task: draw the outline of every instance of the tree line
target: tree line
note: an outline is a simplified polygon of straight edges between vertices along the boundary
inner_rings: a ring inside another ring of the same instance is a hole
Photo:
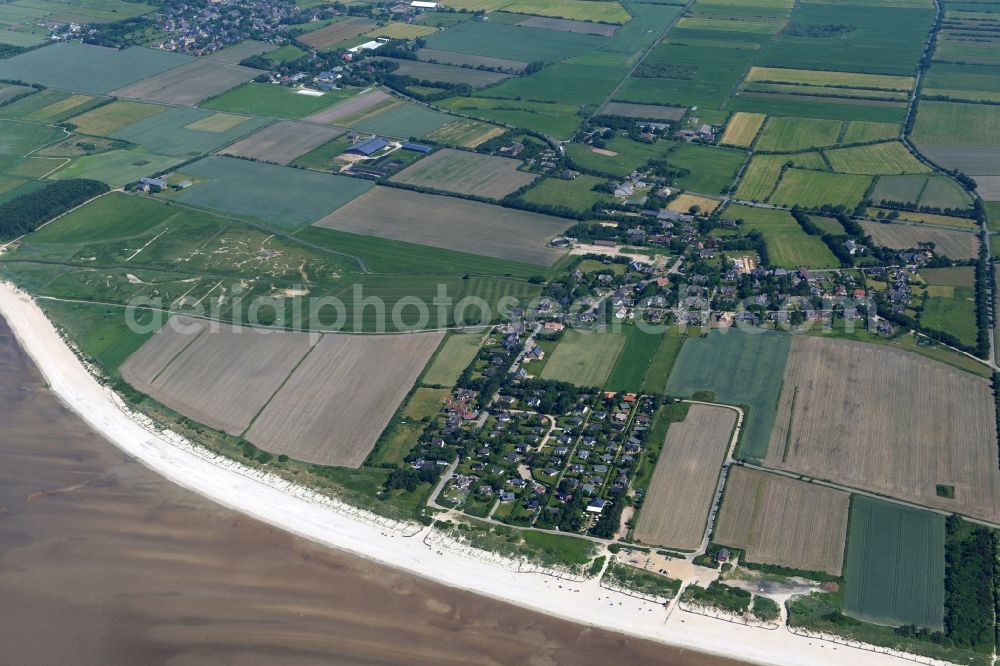
[[[108,186],[101,182],[87,179],[73,179],[55,182],[40,190],[19,196],[5,203],[0,206],[0,239],[9,240],[33,231],[46,222],[99,195],[109,191]]]

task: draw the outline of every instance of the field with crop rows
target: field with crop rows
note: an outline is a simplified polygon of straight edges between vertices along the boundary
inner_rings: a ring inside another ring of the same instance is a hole
[[[910,353],[883,346],[799,336],[793,340],[784,377],[782,394],[767,454],[766,465],[995,522],[1000,521],[1000,472],[997,468],[997,438],[990,383],[953,368]],[[937,484],[955,486],[954,499],[937,496]]]
[[[918,248],[920,243],[934,243],[936,255],[943,255],[956,260],[973,258],[977,256],[979,243],[974,233],[938,228],[927,225],[919,225],[862,221],[861,225],[877,245],[900,250]]]
[[[109,94],[116,97],[191,106],[232,89],[258,76],[261,71],[208,59],[200,59],[139,81],[116,90]]]
[[[358,468],[362,463],[443,338],[443,332],[397,335],[324,335],[259,414],[246,434],[247,439],[265,450],[320,464]]]
[[[709,514],[718,485],[721,467],[725,459],[737,416],[736,411],[723,407],[695,404],[690,406],[685,421],[670,424],[649,488],[645,494],[634,537],[639,543],[691,550],[699,547],[703,538]]]
[[[343,131],[335,128],[291,121],[279,121],[219,151],[223,154],[282,164],[286,164],[341,135]]]
[[[765,457],[781,386],[781,381],[790,344],[790,336],[779,333],[749,333],[734,329],[725,331],[711,330],[707,337],[693,338],[686,341],[674,365],[666,386],[666,394],[674,396],[691,397],[695,392],[708,391],[713,393],[716,401],[747,408],[738,454],[741,458],[759,460]]]
[[[720,142],[721,144],[742,147],[750,147],[764,123],[766,118],[764,114],[737,112],[732,117],[727,125]]]
[[[813,170],[792,168],[785,171],[780,182],[769,200],[771,203],[792,206],[797,204],[809,208],[819,207],[825,204],[842,205],[850,209],[856,206],[861,201],[871,182],[871,177],[851,174],[839,174]]]
[[[298,37],[298,41],[309,46],[320,50],[328,48],[346,40],[356,37],[367,32],[376,26],[373,22],[359,17],[351,17],[305,34]]]
[[[844,613],[869,622],[893,626],[912,624],[934,630],[942,630],[944,610],[945,529],[943,516],[856,495],[852,501],[845,571]]]
[[[842,569],[850,500],[848,493],[778,475],[737,466],[729,474],[722,506],[713,536],[714,542],[744,549],[747,561],[839,575]]]
[[[834,171],[847,174],[888,175],[915,174],[928,173],[932,170],[916,158],[898,140],[889,142],[823,151]]]
[[[441,149],[424,158],[392,177],[392,181],[434,189],[494,199],[500,199],[534,181],[538,175],[518,170],[521,161],[502,157],[449,149]]]

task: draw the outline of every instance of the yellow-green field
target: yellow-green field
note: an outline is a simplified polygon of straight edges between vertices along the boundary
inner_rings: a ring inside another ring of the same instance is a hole
[[[383,26],[377,27],[365,34],[372,37],[387,37],[393,39],[401,39],[412,40],[436,32],[436,28],[424,25],[391,22]]]
[[[790,163],[797,167],[816,169],[824,169],[825,165],[818,153],[801,153],[793,155],[755,155],[743,175],[736,192],[737,198],[754,201],[766,201],[774,188],[782,170],[783,165]]]
[[[248,120],[247,116],[219,112],[200,119],[185,126],[188,129],[212,132],[225,132],[239,125]]]
[[[815,85],[835,87],[848,87],[887,90],[911,90],[914,84],[914,77],[830,71],[766,67],[751,67],[746,80],[752,82],[770,82]]]
[[[825,156],[834,170],[839,173],[869,175],[894,175],[927,173],[932,170],[917,159],[898,140],[889,142],[824,151]]]
[[[741,147],[750,147],[766,119],[766,115],[758,113],[735,112],[727,125],[721,140],[721,144]]]
[[[119,100],[112,103],[84,113],[69,120],[79,133],[101,136],[107,136],[127,126],[166,111],[168,107],[139,102]]]

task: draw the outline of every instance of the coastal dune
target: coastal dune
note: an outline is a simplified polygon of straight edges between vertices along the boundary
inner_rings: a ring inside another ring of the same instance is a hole
[[[575,583],[539,573],[519,573],[485,557],[475,558],[438,540],[424,542],[431,528],[394,529],[359,511],[309,499],[308,493],[296,492],[285,482],[219,459],[192,446],[173,433],[157,430],[142,417],[129,413],[123,402],[88,371],[31,298],[6,282],[0,285],[0,311],[27,354],[34,360],[54,393],[74,412],[117,447],[163,477],[217,503],[278,528],[321,544],[449,586],[583,624],[698,651],[763,664],[789,665],[849,663],[853,666],[875,666],[913,663],[902,658],[795,636],[785,629],[771,630],[747,627],[659,605],[602,588],[597,580]]]

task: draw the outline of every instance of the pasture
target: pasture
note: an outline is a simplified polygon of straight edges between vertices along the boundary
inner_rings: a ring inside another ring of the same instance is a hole
[[[611,199],[606,193],[594,191],[594,186],[605,183],[605,180],[592,176],[581,174],[570,180],[559,178],[545,178],[532,187],[519,198],[527,202],[568,209],[577,212],[585,212],[591,210],[596,203],[610,203]]]
[[[504,73],[473,69],[443,64],[438,64],[413,60],[393,60],[399,65],[394,73],[403,76],[409,76],[422,81],[440,82],[455,84],[466,84],[474,88],[485,87],[499,82],[511,76]]]
[[[884,176],[880,178],[872,194],[872,200],[876,203],[888,201],[913,203],[922,206],[929,206],[941,208],[964,208],[972,204],[972,198],[958,183],[945,175],[922,175]]]
[[[476,55],[438,49],[422,48],[417,51],[417,56],[420,61],[458,66],[465,66],[476,68],[481,66],[510,73],[519,73],[524,70],[528,63],[520,60],[515,60]]]
[[[181,158],[154,154],[141,149],[114,150],[98,154],[81,156],[74,159],[68,164],[55,170],[48,178],[59,180],[78,178],[88,178],[105,182],[111,187],[117,188],[138,180],[142,177],[167,169],[180,162]],[[49,166],[54,170],[58,164],[53,161]]]
[[[615,87],[628,73],[628,67],[621,64],[605,64],[600,56],[589,58],[584,62],[579,62],[575,59],[553,64],[530,76],[510,78],[477,94],[494,98],[520,99],[567,104],[577,106],[585,104],[595,106],[605,100]]]
[[[925,100],[920,103],[916,121],[912,135],[913,141],[922,146],[1000,146],[1000,106],[931,101]]]
[[[193,106],[208,98],[216,96],[249,81],[261,73],[258,70],[208,59],[200,59],[120,88],[110,93],[114,97],[189,106]]]
[[[413,104],[395,101],[393,104],[357,119],[342,117],[337,120],[338,124],[369,133],[400,138],[422,137],[430,134],[454,120],[453,116]]]
[[[856,495],[852,501],[845,572],[844,614],[869,622],[891,626],[911,624],[935,630],[943,629],[945,590],[945,528],[943,516]]]
[[[726,457],[737,416],[736,411],[723,407],[692,403],[684,420],[670,424],[649,488],[645,495],[633,538],[640,543],[689,550],[697,549],[702,542],[709,514],[719,482],[721,467]]]
[[[824,169],[825,165],[818,153],[802,153],[793,155],[763,155],[755,154],[743,174],[737,187],[735,194],[738,198],[755,202],[767,201],[778,183],[786,164],[790,163],[799,167]]]
[[[793,168],[785,171],[769,202],[789,206],[798,205],[809,208],[817,208],[825,204],[842,205],[850,209],[856,206],[863,198],[871,181],[871,177],[851,174],[838,174],[819,171]]]
[[[668,158],[671,165],[689,170],[688,174],[677,179],[676,184],[685,189],[709,195],[725,193],[735,181],[738,172],[746,158],[746,153],[738,150],[700,145],[692,143],[683,143],[670,151]]]
[[[627,329],[627,340],[606,383],[606,388],[611,391],[622,391],[637,392],[642,390],[643,381],[649,369],[651,361],[656,355],[660,348],[663,336],[663,332],[648,332],[635,325]]]
[[[720,144],[746,148],[752,145],[766,119],[764,114],[737,112],[730,119],[720,140]]]
[[[747,408],[737,455],[742,459],[761,460],[767,455],[767,448],[778,400],[791,337],[783,333],[713,329],[704,337],[688,339],[682,348],[667,381],[666,390],[667,395],[689,397],[698,392],[708,391],[714,394],[715,401]]]
[[[555,62],[592,49],[605,43],[606,39],[599,36],[535,28],[499,24],[488,22],[467,22],[427,37],[426,41],[428,48],[508,60]]]
[[[533,182],[538,175],[518,170],[521,161],[508,158],[450,149],[440,149],[410,166],[392,177],[391,181],[427,188],[499,200],[511,193]]]
[[[128,141],[154,153],[168,156],[181,157],[194,156],[210,152],[252,132],[271,122],[269,118],[260,118],[243,116],[243,121],[236,125],[231,125],[226,131],[209,131],[197,128],[197,123],[213,116],[212,112],[196,108],[173,107],[164,112],[135,122],[112,133],[112,138]]]
[[[358,17],[350,17],[297,37],[298,41],[318,50],[326,49],[363,34],[375,27],[375,23],[366,19]]]
[[[240,114],[296,119],[315,114],[353,95],[356,90],[346,89],[326,92],[320,96],[299,94],[296,89],[278,85],[250,82],[203,103],[201,108]]]
[[[376,188],[315,223],[317,227],[364,235],[543,266],[550,266],[565,254],[564,250],[547,247],[547,243],[564,232],[571,225],[568,220],[466,200],[385,187]]]
[[[279,121],[258,131],[235,143],[221,150],[222,154],[281,164],[286,164],[343,134],[343,131],[328,127],[291,121]]]
[[[585,331],[571,329],[566,331],[544,366],[541,375],[542,379],[565,381],[581,386],[603,388],[608,379],[625,344],[627,337],[624,333],[607,331]]]
[[[397,335],[349,335],[325,334],[259,413],[246,433],[246,438],[264,450],[317,464],[356,468],[361,465],[444,337],[443,331]]]
[[[786,117],[770,117],[767,122],[755,146],[758,151],[783,152],[793,152],[818,147],[832,146],[837,143],[842,127],[842,121]]]
[[[874,175],[895,175],[928,173],[932,170],[911,154],[901,142],[897,141],[823,151],[824,155],[835,172],[849,174]]]
[[[840,141],[841,144],[865,143],[891,140],[899,137],[901,129],[899,125],[894,123],[885,123],[858,121],[848,121]]]
[[[484,337],[484,330],[473,330],[466,332],[454,332],[447,337],[421,379],[423,384],[428,385],[454,386],[465,369],[475,359]]]
[[[576,108],[571,105],[518,100],[460,97],[455,97],[439,102],[440,106],[460,114],[521,128],[534,130],[561,139],[569,139],[580,124],[580,118],[575,116]]]
[[[205,158],[183,167],[183,174],[205,180],[171,196],[184,203],[285,227],[292,227],[311,223],[371,189],[374,184],[364,180],[231,158],[214,156]]]
[[[866,232],[877,245],[899,250],[916,249],[923,243],[935,243],[935,254],[957,260],[975,258],[978,254],[978,241],[974,233],[938,228],[927,225],[919,225],[862,221],[860,223]]]
[[[997,448],[993,400],[989,382],[923,357],[886,346],[812,337],[795,337],[785,370],[782,394],[766,458],[766,465],[917,503],[994,522],[1000,521],[1000,471],[996,466]],[[938,484],[955,486],[954,498],[939,497],[935,491]]]
[[[809,571],[817,571],[839,576],[842,570],[851,495],[842,491],[744,467],[734,467],[730,472],[726,486],[725,495],[713,535],[714,542],[744,550],[747,561]]]
[[[192,61],[193,57],[163,50],[135,47],[119,50],[76,43],[58,43],[47,47],[33,50],[0,61],[0,79],[17,80],[41,84],[51,88],[89,94],[103,94]]]
[[[310,334],[304,333],[264,331],[226,326],[216,331],[205,321],[176,316],[121,366],[122,377],[137,389],[191,419],[235,436],[241,435],[311,348]]]
[[[793,269],[804,266],[811,268],[832,268],[839,267],[840,263],[827,246],[819,237],[806,234],[788,211],[760,208],[738,205],[732,205],[726,209],[727,216],[743,221],[746,230],[759,230],[764,236],[771,264],[788,269]]]
[[[673,144],[667,142],[647,143],[616,136],[612,139],[606,141],[603,148],[598,149],[586,144],[571,143],[566,145],[566,154],[573,164],[588,170],[620,177],[626,176],[653,159],[665,156]]]
[[[117,100],[111,103],[72,117],[69,122],[78,133],[99,136],[108,136],[134,123],[167,111],[169,107],[132,101]]]

